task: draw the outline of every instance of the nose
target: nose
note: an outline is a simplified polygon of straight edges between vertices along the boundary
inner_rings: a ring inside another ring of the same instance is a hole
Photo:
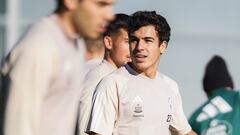
[[[141,40],[140,40],[137,45],[136,48],[138,50],[144,50],[144,42]]]

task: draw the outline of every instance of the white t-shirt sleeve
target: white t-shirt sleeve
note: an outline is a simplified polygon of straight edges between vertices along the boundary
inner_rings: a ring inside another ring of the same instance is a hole
[[[175,131],[173,132],[178,132],[178,134],[182,135],[186,134],[191,131],[191,127],[188,122],[183,110],[182,101],[179,91],[178,85],[175,83],[176,84],[172,85],[173,93],[173,114],[172,121],[170,126],[172,126],[173,127]]]
[[[88,73],[87,75],[84,79],[85,81],[83,83],[83,88],[81,92],[80,101],[79,122],[79,127],[80,135],[86,135],[85,131],[87,126],[88,121],[91,110],[91,109],[93,94],[97,84],[98,84],[96,77],[95,75],[95,80],[92,76],[94,75],[89,75],[92,77],[88,78]]]
[[[92,108],[88,124],[86,131],[86,133],[94,132],[102,135],[112,135],[114,129],[114,125],[117,118],[118,106],[118,98],[117,89],[115,81],[111,78],[110,77],[106,77],[99,83],[95,91]]]
[[[54,52],[50,52],[49,48],[42,47],[39,43],[39,47],[35,45],[23,46],[18,46],[18,48],[11,53],[9,65],[10,66],[9,71],[9,76],[11,81],[9,88],[9,95],[6,109],[5,128],[5,134],[10,135],[39,135],[39,131],[40,115],[41,104],[43,100],[44,94],[48,88],[48,85],[52,77],[53,65],[55,65],[52,60],[54,56],[51,54]]]

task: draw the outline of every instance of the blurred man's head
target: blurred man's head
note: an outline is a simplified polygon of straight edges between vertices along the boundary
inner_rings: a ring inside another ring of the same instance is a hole
[[[113,5],[115,0],[57,0],[57,7],[55,11],[58,15],[62,15],[67,16],[68,22],[69,27],[73,27],[74,32],[78,34],[79,36],[84,37],[91,38],[95,38],[99,37],[99,35],[105,31],[105,27],[107,26],[108,22],[112,20],[114,17],[113,9]]]
[[[105,59],[109,61],[111,63],[115,65],[117,66],[115,67],[119,67],[125,64],[130,61],[129,44],[128,31],[127,33],[128,26],[128,22],[129,16],[124,14],[116,14],[115,19],[115,20],[111,22],[107,28],[106,32],[104,34],[105,55]]]
[[[228,88],[233,89],[234,87],[234,85],[231,77],[226,64],[223,58],[219,56],[215,55],[208,63],[205,69],[205,73],[203,79],[203,83],[204,91],[206,92],[207,96],[211,96],[213,93],[213,91],[219,88]]]
[[[133,14],[129,22],[129,29],[128,29],[130,41],[130,51],[132,60],[132,64],[133,68],[139,72],[155,72],[157,69],[159,63],[160,55],[164,53],[165,49],[167,48],[168,42],[170,38],[170,28],[165,18],[158,14],[154,11],[140,11]]]

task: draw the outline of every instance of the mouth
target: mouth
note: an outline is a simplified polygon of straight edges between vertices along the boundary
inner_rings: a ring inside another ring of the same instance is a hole
[[[98,26],[98,31],[102,33],[104,33],[106,31],[108,23],[107,25],[107,23],[103,23]]]
[[[141,54],[135,54],[134,56],[137,62],[144,62],[147,57],[147,55]]]

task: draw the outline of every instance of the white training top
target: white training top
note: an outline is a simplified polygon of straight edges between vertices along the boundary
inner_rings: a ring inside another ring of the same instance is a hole
[[[90,70],[91,70],[97,66],[102,63],[103,59],[101,58],[93,58],[95,59],[87,60],[84,68],[84,79],[86,75]]]
[[[136,73],[129,65],[125,65],[111,74],[105,77],[99,84],[96,89],[93,101],[93,105],[87,129],[87,133],[94,132],[103,135],[166,135],[170,134],[169,127],[170,125],[174,127],[180,134],[184,134],[189,132],[191,128],[188,123],[182,110],[182,104],[179,92],[178,87],[175,81],[164,75],[158,72],[155,78],[151,79],[141,74]]]
[[[84,79],[83,84],[83,89],[81,90],[80,105],[79,125],[80,135],[86,135],[85,131],[87,126],[87,124],[89,117],[90,112],[92,103],[92,97],[95,89],[97,85],[103,77],[104,77],[116,69],[116,67],[115,67],[105,60],[103,60],[102,63],[97,66],[88,72]]]
[[[92,69],[94,68],[101,63],[102,63],[103,59],[101,58],[96,58],[86,61],[86,66],[85,66],[87,73]]]
[[[62,28],[56,15],[52,15],[45,18],[34,24],[10,53],[10,59],[6,61],[2,68],[2,72],[9,75],[11,80],[10,85],[10,90],[6,113],[5,131],[5,135],[73,135],[75,131],[77,118],[78,104],[79,104],[78,99],[82,79],[82,75],[84,60],[84,55],[81,48],[84,46],[83,40],[72,39],[66,36]]]

